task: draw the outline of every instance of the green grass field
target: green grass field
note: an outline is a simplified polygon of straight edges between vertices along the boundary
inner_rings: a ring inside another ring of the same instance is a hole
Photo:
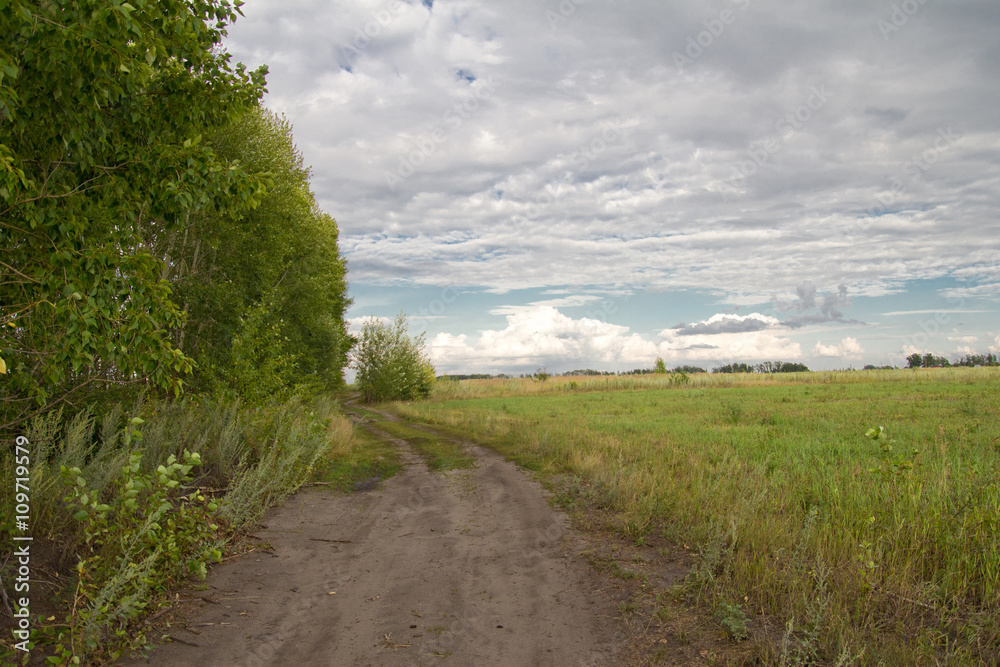
[[[645,376],[439,382],[430,400],[394,407],[404,417],[460,430],[562,485],[567,499],[575,483],[597,484],[607,505],[620,513],[622,534],[639,541],[652,530],[678,543],[699,544],[703,562],[692,576],[692,585],[718,603],[765,610],[787,627],[782,642],[783,664],[850,664],[934,664],[935,659],[954,664],[992,664],[1000,658],[1000,384],[1000,368],[825,372],[784,375],[737,375]],[[866,431],[883,426],[884,438],[866,437]]]

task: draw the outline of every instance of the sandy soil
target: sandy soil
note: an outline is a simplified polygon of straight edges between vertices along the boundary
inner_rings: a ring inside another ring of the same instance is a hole
[[[490,450],[469,446],[478,463],[474,469],[431,474],[421,460],[401,441],[406,470],[371,489],[343,497],[321,488],[305,489],[268,516],[258,536],[273,548],[216,567],[208,577],[208,589],[194,593],[208,603],[169,632],[178,641],[158,647],[148,657],[122,661],[125,665],[387,665],[592,666],[616,664],[623,642],[622,627],[612,601],[596,589],[602,584],[580,554],[586,545],[561,514],[550,507],[540,486]]]

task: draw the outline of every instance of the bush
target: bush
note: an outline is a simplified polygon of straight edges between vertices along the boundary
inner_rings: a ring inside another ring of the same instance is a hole
[[[352,365],[357,371],[355,383],[362,393],[365,402],[370,403],[395,400],[407,400],[429,395],[435,379],[434,368],[425,355],[423,333],[412,338],[407,333],[406,316],[400,313],[391,326],[373,318],[364,323],[361,335],[353,353]]]
[[[208,565],[219,560],[226,545],[303,484],[333,449],[345,447],[350,434],[331,399],[292,397],[283,403],[249,408],[225,399],[139,400],[132,407],[113,406],[99,421],[85,411],[66,419],[60,409],[33,418],[24,434],[31,452],[28,474],[31,497],[34,569],[56,574],[50,585],[38,583],[49,599],[43,607],[51,613],[32,617],[32,651],[47,656],[50,664],[101,664],[144,642],[141,618],[162,605],[181,578],[205,576]],[[14,553],[15,494],[0,494],[0,553]],[[15,489],[14,450],[0,451],[0,487]],[[20,656],[0,642],[0,664],[13,664]],[[0,562],[2,581],[13,580],[17,560]]]

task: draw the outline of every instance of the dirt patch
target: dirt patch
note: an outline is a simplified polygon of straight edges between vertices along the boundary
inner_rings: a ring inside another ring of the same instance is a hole
[[[190,590],[184,595],[200,597],[202,607],[168,632],[176,641],[156,648],[148,657],[121,661],[126,665],[529,665],[590,666],[618,664],[625,632],[619,608],[601,589],[607,579],[593,569],[586,555],[593,546],[569,527],[566,516],[551,509],[540,486],[499,456],[482,448],[467,446],[477,465],[471,469],[435,474],[401,441],[405,471],[368,489],[345,497],[317,488],[304,490],[269,515],[258,536],[269,548],[213,569],[204,590]]]

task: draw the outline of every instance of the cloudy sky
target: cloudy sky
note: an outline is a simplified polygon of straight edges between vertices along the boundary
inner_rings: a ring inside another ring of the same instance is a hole
[[[270,67],[267,106],[288,116],[322,207],[338,220],[354,304],[351,319],[407,313],[413,332],[426,330],[430,353],[440,372],[517,372],[650,367],[658,355],[670,366],[769,360],[800,361],[815,369],[897,364],[915,350],[951,357],[1000,350],[1000,5],[996,0],[662,1],[560,0],[248,0],[226,43],[238,61]]]

